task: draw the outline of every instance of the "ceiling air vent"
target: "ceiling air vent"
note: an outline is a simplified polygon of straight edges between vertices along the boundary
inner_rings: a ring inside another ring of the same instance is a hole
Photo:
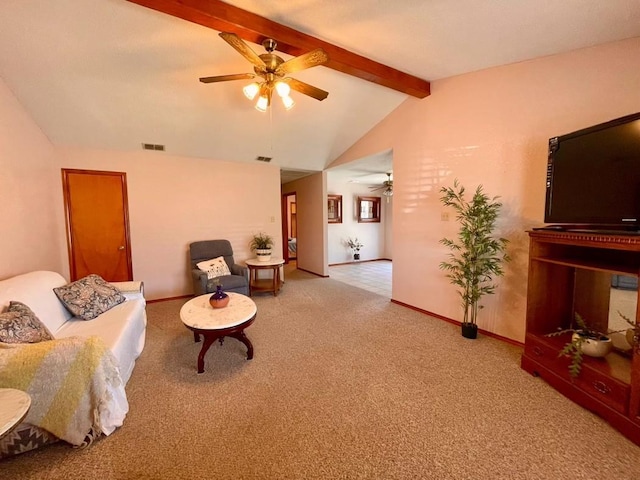
[[[272,157],[261,156],[257,156],[256,159],[258,161],[269,163],[272,159]]]
[[[155,144],[146,143],[142,143],[142,147],[145,151],[146,150],[165,151],[165,145]]]

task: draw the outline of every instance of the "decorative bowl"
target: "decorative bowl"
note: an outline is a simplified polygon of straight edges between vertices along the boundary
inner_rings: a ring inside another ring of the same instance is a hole
[[[581,347],[582,352],[586,355],[593,357],[603,357],[610,353],[613,347],[613,343],[610,337],[601,337],[601,339],[588,338],[582,342]],[[579,335],[578,333],[574,333],[572,339],[575,341]]]

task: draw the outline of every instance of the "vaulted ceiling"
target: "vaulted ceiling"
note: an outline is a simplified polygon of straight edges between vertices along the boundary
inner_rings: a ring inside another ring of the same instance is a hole
[[[164,144],[170,154],[252,163],[257,156],[273,157],[272,163],[286,169],[322,170],[407,98],[407,94],[323,65],[294,74],[296,78],[330,92],[323,102],[293,92],[296,105],[288,112],[276,103],[266,114],[256,111],[242,93],[243,81],[202,85],[198,77],[250,72],[250,64],[218,36],[217,30],[124,0],[5,0],[0,3],[0,76],[54,144],[121,150],[140,149],[142,143]],[[225,2],[327,43],[427,82],[476,70],[640,35],[640,2],[636,0],[427,0],[270,0],[233,0]],[[176,4],[201,9],[216,3],[194,0],[141,0],[172,7]],[[314,41],[280,39],[284,49],[297,55]],[[264,53],[262,46],[249,43],[257,53]]]

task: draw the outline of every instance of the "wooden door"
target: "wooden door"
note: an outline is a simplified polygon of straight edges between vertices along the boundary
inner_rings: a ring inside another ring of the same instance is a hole
[[[98,274],[108,281],[124,281],[133,279],[129,230],[126,173],[82,170],[62,169],[62,177],[66,218],[71,280],[75,280],[92,273]]]

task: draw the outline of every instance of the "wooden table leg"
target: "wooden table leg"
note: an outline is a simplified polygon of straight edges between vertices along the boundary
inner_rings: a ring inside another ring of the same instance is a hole
[[[249,360],[253,358],[253,347],[250,341],[243,331],[239,331],[241,332],[234,333],[230,335],[233,338],[235,338],[244,344],[247,348],[247,359]]]
[[[273,269],[273,282],[272,287],[273,285],[273,290],[274,296],[277,296],[277,272],[279,272],[279,267],[275,267],[277,268]]]
[[[254,350],[252,344],[244,332],[244,328],[252,324],[256,317],[255,316],[238,326],[225,329],[213,330],[197,330],[193,329],[194,336],[197,342],[202,335],[203,343],[198,356],[197,365],[197,371],[199,374],[204,372],[204,357],[211,346],[217,339],[222,346],[225,336],[235,338],[247,347],[247,359],[250,360],[253,358]]]
[[[218,335],[212,335],[203,333],[204,341],[200,352],[198,356],[197,367],[197,373],[204,373],[204,357],[206,353],[210,347],[215,341],[218,337]]]

